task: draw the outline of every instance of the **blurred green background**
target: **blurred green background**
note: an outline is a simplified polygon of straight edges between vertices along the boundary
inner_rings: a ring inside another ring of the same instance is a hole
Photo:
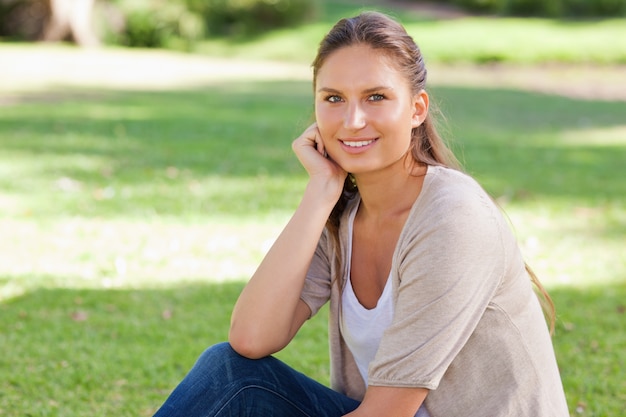
[[[440,112],[440,127],[465,166],[497,200],[510,219],[526,258],[554,297],[558,316],[554,342],[572,416],[619,416],[626,407],[626,385],[624,381],[626,284],[626,22],[623,1],[527,0],[437,2],[331,1],[98,1],[87,9],[88,29],[62,19],[52,26],[52,2],[0,0],[0,352],[0,416],[151,416],[205,347],[226,338],[231,309],[238,293],[298,203],[307,177],[290,150],[291,141],[311,122],[313,111],[309,67],[319,40],[339,17],[353,15],[364,9],[384,10],[400,19],[421,46],[429,69],[429,91]],[[325,311],[311,321],[279,357],[320,381],[329,383]]]

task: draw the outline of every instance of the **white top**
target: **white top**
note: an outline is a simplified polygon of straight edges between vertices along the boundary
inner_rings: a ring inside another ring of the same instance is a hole
[[[361,304],[354,292],[350,277],[350,263],[348,263],[346,285],[342,295],[342,305],[340,325],[340,330],[344,339],[354,358],[360,374],[367,387],[368,383],[369,364],[373,361],[378,350],[384,331],[392,324],[394,309],[392,291],[391,272],[376,306],[372,309],[368,309]],[[348,225],[348,253],[351,258],[352,250],[353,224],[357,209],[350,214]],[[431,417],[424,405],[418,409],[414,417]]]
[[[360,373],[366,385],[368,380],[368,369],[370,362],[374,359],[384,332],[391,323],[393,318],[392,280],[388,278],[384,289],[374,309],[367,309],[360,303],[354,292],[350,278],[350,269],[348,265],[348,274],[346,284],[342,296],[342,311],[340,323],[340,330],[347,345],[353,355]],[[352,256],[352,239],[354,218],[357,210],[354,210],[349,219],[348,227],[349,227],[348,253]]]

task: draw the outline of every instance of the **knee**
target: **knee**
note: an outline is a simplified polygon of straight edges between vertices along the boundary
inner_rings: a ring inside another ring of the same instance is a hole
[[[251,360],[241,355],[235,351],[229,342],[222,342],[207,348],[200,356],[194,366],[195,370],[201,369],[205,372],[225,370],[229,373],[243,369],[252,369],[264,362],[263,360]]]
[[[209,365],[213,366],[239,360],[242,358],[232,347],[227,341],[208,347],[200,356],[196,364],[205,366]]]
[[[229,342],[224,342],[212,346],[206,349],[200,356],[194,366],[194,371],[196,374],[209,375],[218,375],[222,378],[230,379],[231,378],[239,381],[250,377],[255,378],[264,375],[266,368],[271,367],[274,361],[271,357],[259,359],[250,359],[243,356],[236,352]]]
[[[204,386],[211,387],[215,387],[230,383],[232,379],[236,379],[236,375],[233,373],[233,369],[242,368],[240,364],[242,357],[233,350],[229,343],[223,342],[212,346],[206,349],[198,358],[186,377],[184,382],[198,387]]]
[[[223,356],[227,356],[236,355],[235,351],[232,347],[229,342],[221,342],[209,347],[204,351],[203,355],[216,356],[220,357]]]
[[[221,399],[227,387],[236,387],[238,383],[239,373],[238,369],[242,369],[241,358],[232,348],[229,343],[220,343],[206,349],[198,358],[192,368],[168,399],[164,408],[172,411],[177,409],[177,414],[171,415],[201,415],[196,412],[189,411]]]

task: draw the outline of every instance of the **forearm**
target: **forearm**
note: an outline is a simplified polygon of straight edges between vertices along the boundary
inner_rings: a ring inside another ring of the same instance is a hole
[[[281,349],[289,342],[299,327],[299,323],[294,323],[294,317],[307,271],[327,219],[334,203],[319,197],[323,194],[318,184],[309,183],[306,189],[301,202],[294,214],[275,242],[242,292],[234,308],[231,321],[230,337],[231,343],[237,344],[251,356],[265,356]]]
[[[370,386],[367,390],[364,400],[356,410],[343,417],[382,417],[386,416],[393,417],[412,417],[414,416],[428,394],[428,390],[423,388],[385,387],[377,386]]]

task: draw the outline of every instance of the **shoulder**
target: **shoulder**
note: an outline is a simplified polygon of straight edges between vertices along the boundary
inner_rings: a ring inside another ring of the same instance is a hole
[[[438,223],[453,222],[457,219],[466,219],[473,216],[492,218],[498,210],[494,202],[482,187],[473,178],[466,174],[456,170],[444,167],[430,166],[421,192],[409,217],[409,223],[431,221]]]
[[[451,201],[458,201],[479,200],[490,199],[487,194],[474,178],[467,174],[457,170],[449,168],[437,166],[429,166],[422,195],[426,199],[430,198],[447,199]]]
[[[477,250],[495,250],[495,246],[500,246],[506,229],[504,218],[495,203],[476,181],[468,175],[452,169],[430,166],[425,180],[423,188],[407,220],[396,249],[400,255],[408,255],[409,252],[416,253],[415,249],[422,248],[430,253],[436,248],[443,253],[460,252],[461,250],[471,253]]]

